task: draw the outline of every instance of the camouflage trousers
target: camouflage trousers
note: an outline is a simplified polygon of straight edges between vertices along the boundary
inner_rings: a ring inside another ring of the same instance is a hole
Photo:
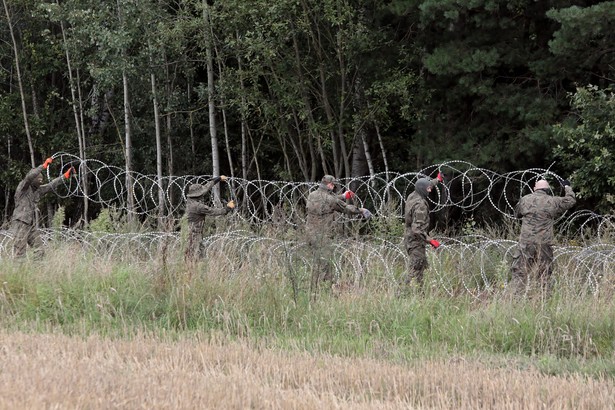
[[[408,241],[406,244],[406,249],[409,259],[409,270],[404,281],[405,285],[409,285],[413,279],[416,279],[419,285],[423,284],[424,271],[428,268],[428,264],[425,243],[422,241]]]
[[[26,253],[28,246],[33,248],[38,256],[42,255],[44,253],[42,240],[38,229],[34,226],[18,220],[12,222],[10,230],[13,236],[13,251],[15,256],[21,257]]]
[[[202,254],[202,245],[204,226],[204,221],[189,223],[187,242],[185,250],[185,263],[193,263],[197,261],[201,258]]]
[[[538,279],[542,286],[548,285],[552,274],[553,266],[553,247],[549,244],[545,244],[520,241],[517,248],[513,254],[512,267],[511,266],[512,280],[515,285],[526,284],[530,278],[534,277]]]
[[[333,242],[327,238],[320,238],[316,239],[308,240],[308,253],[307,258],[308,262],[311,266],[311,279],[310,288],[312,292],[316,292],[317,288],[321,282],[326,281],[335,282],[334,271],[334,266],[333,262],[334,252]]]

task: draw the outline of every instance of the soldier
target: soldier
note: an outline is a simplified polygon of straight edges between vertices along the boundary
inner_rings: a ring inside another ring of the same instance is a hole
[[[11,229],[14,239],[14,254],[17,256],[23,256],[26,252],[28,246],[33,247],[39,255],[43,254],[41,237],[36,224],[39,211],[38,204],[42,196],[50,192],[60,185],[63,179],[68,179],[75,169],[71,167],[62,175],[54,179],[49,183],[43,185],[43,177],[42,172],[47,169],[54,159],[48,157],[43,164],[30,170],[25,177],[19,184],[16,190],[14,198],[15,206],[11,220]]]
[[[198,184],[194,184],[190,185],[187,195],[186,208],[185,213],[187,218],[189,229],[187,246],[185,252],[185,258],[186,262],[194,262],[200,258],[201,252],[201,242],[203,238],[205,216],[217,216],[224,215],[236,207],[233,200],[229,201],[225,208],[214,208],[206,206],[203,202],[204,195],[210,191],[213,186],[221,181],[226,181],[227,177],[223,175],[210,180],[205,186]]]
[[[410,261],[410,270],[405,279],[405,284],[407,288],[414,277],[416,279],[420,287],[422,287],[423,281],[423,275],[428,266],[426,251],[426,244],[430,244],[433,248],[438,248],[441,244],[436,240],[431,238],[428,234],[430,222],[429,213],[429,205],[427,199],[434,186],[443,181],[443,176],[439,173],[436,179],[422,178],[418,179],[415,185],[415,190],[406,198],[404,215],[405,219],[405,229],[404,242]]]
[[[317,190],[313,191],[308,195],[306,208],[307,212],[306,229],[308,248],[314,265],[311,278],[311,291],[314,295],[321,280],[333,280],[331,262],[333,255],[333,240],[335,229],[335,213],[343,213],[351,215],[361,215],[365,218],[371,217],[371,213],[367,209],[348,204],[343,199],[351,199],[356,195],[351,191],[347,191],[339,195],[334,195],[337,179],[330,175],[325,175],[322,179]]]
[[[575,194],[567,180],[561,181],[566,194],[562,197],[549,195],[550,187],[546,180],[540,179],[535,184],[533,193],[523,196],[515,208],[515,216],[522,219],[522,223],[518,246],[513,255],[512,270],[513,288],[518,290],[520,285],[526,284],[530,272],[535,272],[543,287],[548,285],[552,272],[553,252],[552,248],[554,236],[553,230],[554,220],[567,210],[573,207],[576,202]]]

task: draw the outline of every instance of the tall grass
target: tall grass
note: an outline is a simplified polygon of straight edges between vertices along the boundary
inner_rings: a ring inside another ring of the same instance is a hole
[[[612,377],[615,373],[613,358],[615,351],[615,300],[601,295],[567,293],[564,288],[555,288],[549,297],[535,292],[521,298],[497,293],[476,298],[467,293],[451,296],[435,287],[399,299],[393,282],[364,281],[362,286],[343,286],[336,290],[323,288],[315,300],[310,299],[306,285],[301,285],[297,293],[288,275],[289,266],[260,256],[254,248],[248,262],[244,248],[218,255],[214,246],[209,250],[206,259],[194,267],[184,266],[180,253],[149,260],[127,258],[115,260],[94,254],[77,252],[68,245],[60,243],[40,259],[0,260],[0,322],[3,328],[16,330],[57,329],[69,334],[131,337],[143,330],[157,334],[221,334],[230,339],[245,340],[271,347],[325,354],[383,359],[395,363],[405,363],[415,359],[464,356],[498,361],[505,358],[521,365],[525,363],[555,374],[574,372]],[[306,284],[309,276],[298,267],[293,267],[297,272],[297,282]],[[437,283],[430,270],[426,282]],[[451,269],[462,264],[451,261]]]

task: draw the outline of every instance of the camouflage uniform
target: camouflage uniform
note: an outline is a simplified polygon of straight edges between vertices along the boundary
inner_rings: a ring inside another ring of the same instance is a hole
[[[426,251],[426,245],[431,239],[428,235],[429,227],[430,223],[428,197],[428,186],[433,186],[437,184],[437,179],[432,180],[425,178],[420,178],[415,185],[415,191],[408,196],[405,203],[405,227],[404,242],[410,261],[410,265],[408,274],[405,279],[406,286],[410,283],[412,278],[416,278],[420,285],[422,285],[424,272],[428,266]]]
[[[565,197],[555,197],[548,194],[546,190],[539,189],[521,198],[515,209],[515,215],[523,221],[518,246],[513,255],[512,270],[513,281],[516,286],[526,281],[532,271],[536,272],[543,286],[547,284],[552,272],[554,231],[553,227],[555,219],[576,204],[575,194],[570,186],[565,186]]]
[[[362,210],[353,205],[347,203],[342,199],[344,195],[335,195],[327,186],[328,183],[335,183],[335,178],[329,175],[323,177],[320,187],[308,195],[306,208],[307,212],[306,229],[306,237],[311,260],[313,264],[313,268],[311,280],[311,288],[313,293],[321,280],[333,280],[333,275],[331,262],[333,258],[333,239],[335,235],[335,221],[336,213],[343,213],[353,215],[362,214]]]
[[[27,249],[28,245],[36,249],[38,254],[43,254],[42,241],[36,224],[39,213],[38,204],[42,196],[52,191],[62,183],[63,176],[57,177],[47,184],[41,185],[42,180],[43,164],[30,170],[23,180],[19,183],[14,196],[15,206],[11,220],[11,230],[14,240],[14,254],[17,256],[23,256]]]
[[[221,208],[214,208],[206,206],[202,200],[204,195],[211,190],[214,185],[220,182],[221,178],[217,177],[208,182],[205,186],[198,184],[192,184],[187,195],[186,208],[185,213],[187,218],[189,231],[187,245],[185,252],[185,258],[186,262],[193,262],[199,259],[201,255],[201,244],[204,232],[204,224],[206,216],[219,216],[227,214],[231,210],[228,206]]]

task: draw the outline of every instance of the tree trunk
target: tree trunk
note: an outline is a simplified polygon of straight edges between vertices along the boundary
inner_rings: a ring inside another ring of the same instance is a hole
[[[3,0],[3,3],[8,26],[12,42],[14,54],[16,73],[21,100],[22,113],[24,120],[25,131],[26,133],[31,162],[31,166],[34,168],[36,164],[34,156],[34,152],[27,112],[26,105],[25,95],[22,82],[20,65],[19,62],[19,56],[17,42],[14,33],[11,18],[6,0]]]
[[[156,164],[157,174],[158,196],[158,228],[162,231],[165,227],[164,219],[165,213],[165,199],[163,182],[162,163],[162,149],[159,107],[158,106],[156,80],[153,70],[153,61],[152,52],[150,46],[150,61],[151,65],[150,78],[152,90],[152,100],[154,116],[156,151]]]
[[[123,69],[122,74],[124,101],[124,112],[125,134],[125,166],[126,176],[127,208],[128,213],[127,218],[128,222],[133,222],[135,220],[134,215],[135,208],[134,203],[134,198],[132,174],[132,148],[130,116],[129,94],[128,79],[125,71]]]
[[[81,162],[84,166],[79,166],[78,169],[81,180],[83,195],[83,221],[87,225],[88,203],[87,176],[87,171],[85,168],[85,161],[86,157],[85,150],[85,138],[83,116],[81,100],[79,91],[79,99],[77,95],[75,83],[68,44],[66,37],[66,33],[63,22],[62,20],[60,24],[62,35],[69,78],[69,86],[71,94],[71,104],[74,117],[77,136],[78,140],[79,154]],[[77,105],[77,99],[80,102]]]
[[[231,178],[234,178],[235,174],[234,169],[234,165],[230,143],[229,138],[229,134],[227,118],[225,106],[225,100],[224,95],[220,95],[220,102],[223,124],[225,143],[229,165]],[[219,76],[221,81],[223,76],[223,71],[222,58],[219,53],[218,48],[214,46],[214,49],[216,53],[216,58]]]
[[[203,17],[205,28],[204,33],[205,39],[207,74],[208,93],[209,126],[211,142],[212,164],[212,175],[215,177],[220,175],[219,151],[217,135],[215,112],[214,89],[214,77],[213,58],[212,47],[213,41],[210,22],[209,7],[207,0],[203,0]],[[212,190],[213,197],[216,204],[220,204],[220,187],[217,183]]]
[[[81,135],[81,146],[83,150],[80,150],[80,155],[81,163],[80,163],[77,171],[82,185],[83,199],[83,203],[84,207],[83,212],[83,222],[86,226],[89,221],[88,212],[89,214],[89,170],[87,166],[87,152],[84,112],[79,70],[77,69],[76,73],[77,77],[76,81],[77,89],[77,93],[79,108],[78,106]]]
[[[354,110],[354,132],[355,136],[353,144],[353,154],[351,175],[354,177],[365,176],[368,172],[371,178],[375,173],[366,133],[365,126],[365,108],[363,104],[365,98],[362,77],[357,73],[355,83],[353,104]]]
[[[245,85],[243,76],[242,59],[240,55],[237,56],[241,96],[240,118],[241,124],[241,158],[242,178],[247,181],[248,175],[248,155],[247,151],[248,147],[247,140],[249,131],[245,113],[247,107]],[[237,31],[236,35],[239,39],[239,34]]]
[[[313,140],[318,139],[318,145],[321,146],[319,134],[316,130],[315,121],[313,116],[311,104],[306,88],[307,83],[301,67],[301,65],[299,45],[295,34],[293,34],[293,46],[295,58],[295,67],[299,81],[301,85],[301,95],[308,121],[308,139],[307,143],[309,149],[310,157],[309,161],[310,165],[310,176],[305,180],[312,181],[316,180],[317,166],[317,162]],[[327,167],[323,157],[321,155],[321,165],[324,171]]]

